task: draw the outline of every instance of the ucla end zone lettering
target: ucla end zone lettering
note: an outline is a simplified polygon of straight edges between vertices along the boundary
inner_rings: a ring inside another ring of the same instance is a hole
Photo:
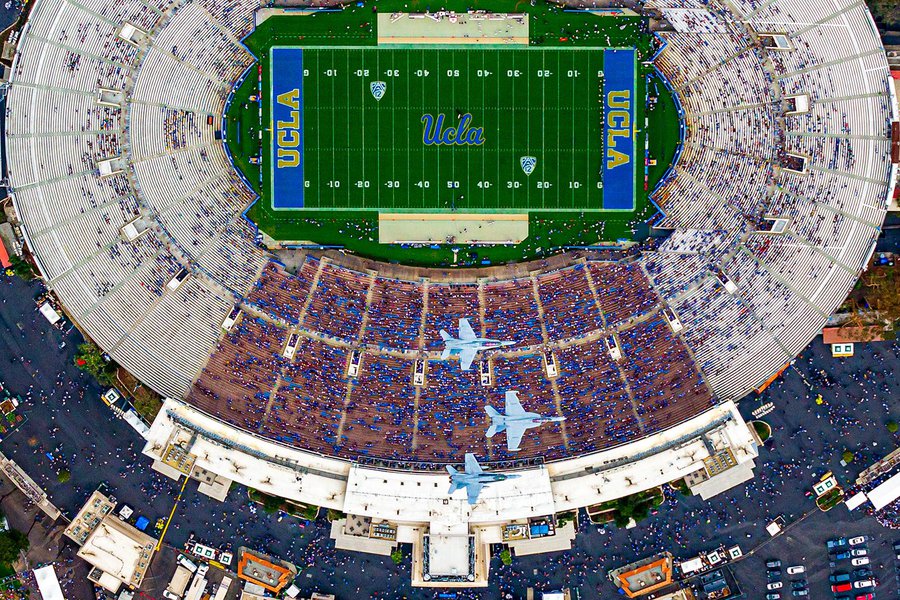
[[[622,50],[604,50],[604,151],[602,171],[603,191],[603,208],[609,210],[634,210],[636,186],[635,141],[634,139],[636,103],[636,51],[632,49]]]
[[[272,204],[274,209],[290,209],[304,207],[303,148],[303,65],[302,48],[272,48],[270,59],[271,70],[272,134]]]

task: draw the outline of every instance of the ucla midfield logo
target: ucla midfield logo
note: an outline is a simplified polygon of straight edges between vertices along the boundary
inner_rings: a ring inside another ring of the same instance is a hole
[[[436,118],[429,114],[422,115],[421,121],[424,127],[423,134],[423,144],[428,145],[445,145],[478,146],[484,144],[484,132],[483,127],[469,127],[473,116],[468,113],[462,114],[458,124],[454,127],[444,127],[445,116],[442,112]]]
[[[537,158],[532,156],[524,156],[520,158],[520,165],[523,171],[527,176],[532,174],[536,167],[537,163]]]
[[[372,94],[376,101],[380,101],[385,95],[387,86],[386,82],[382,81],[374,81],[370,83],[370,90]]]

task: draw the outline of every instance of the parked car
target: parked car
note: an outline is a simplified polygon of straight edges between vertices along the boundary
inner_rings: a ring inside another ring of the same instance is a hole
[[[854,566],[858,566],[867,565],[870,563],[870,559],[867,557],[858,557],[852,559],[851,564]]]
[[[790,584],[793,590],[805,589],[807,586],[807,582],[804,580],[799,580],[798,581],[794,581]]]
[[[868,537],[864,536],[858,536],[849,539],[849,545],[853,546],[860,545],[866,542]]]
[[[769,568],[777,568],[781,567],[781,561],[776,559],[771,559],[766,562],[766,567]]]
[[[768,569],[767,571],[767,575],[768,579],[772,580],[775,579],[780,579],[781,575],[781,570],[776,568],[774,569]]]
[[[766,600],[779,600],[782,598],[781,597],[780,593],[769,593],[765,596]]]
[[[856,548],[851,550],[850,551],[850,555],[855,556],[853,557],[866,556],[867,554],[867,550],[863,548]]]
[[[874,594],[872,593],[867,593],[865,594],[860,594],[855,597],[855,600],[874,600]]]
[[[851,576],[847,573],[835,573],[829,576],[829,581],[832,583],[839,583],[846,582],[851,580]]]
[[[853,583],[853,587],[856,589],[860,589],[870,587],[875,587],[876,583],[875,583],[874,579],[862,579]]]
[[[800,574],[805,572],[805,567],[802,565],[798,565],[794,566],[791,566],[786,569],[788,575]]]
[[[827,548],[832,549],[838,548],[847,544],[847,538],[834,538],[827,541]]]
[[[767,584],[766,588],[768,589],[766,590],[774,590],[782,588],[783,584],[781,581],[774,581],[776,582],[771,582]]]
[[[804,588],[805,589],[793,590],[792,592],[792,596],[799,597],[803,597],[808,596],[809,592],[808,589]]]
[[[834,555],[834,559],[837,560],[841,560],[846,559],[851,557],[851,553],[849,550],[847,551],[840,552]]]
[[[831,587],[832,592],[834,593],[851,591],[853,587],[851,583],[847,582],[846,583],[834,584]]]
[[[873,575],[872,571],[868,568],[862,568],[853,570],[852,574],[854,577],[859,579],[869,577]]]

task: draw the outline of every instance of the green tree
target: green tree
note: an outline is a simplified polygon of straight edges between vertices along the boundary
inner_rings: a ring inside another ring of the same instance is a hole
[[[853,462],[855,456],[853,452],[849,450],[845,450],[842,455],[842,458],[844,462],[848,464]]]
[[[868,5],[876,21],[886,29],[895,29],[900,28],[900,4],[895,0],[869,0]]]
[[[36,277],[34,270],[30,264],[19,257],[15,255],[10,255],[10,262],[12,265],[11,269],[13,275],[17,276],[26,281],[30,281]]]
[[[500,557],[502,564],[508,566],[512,564],[512,558],[510,550],[508,548],[504,548],[500,553]]]
[[[115,383],[115,365],[104,358],[102,350],[97,346],[90,342],[86,342],[78,346],[78,351],[75,358],[75,364],[79,369],[88,373],[94,377],[102,385],[113,387]]]
[[[263,508],[264,512],[271,514],[278,512],[282,507],[283,503],[281,499],[277,497],[266,494],[261,494],[263,503]]]
[[[0,563],[11,564],[16,561],[21,551],[26,551],[29,547],[28,539],[26,535],[14,529],[10,529],[0,534]]]
[[[403,551],[398,547],[391,552],[390,557],[394,564],[398,565],[403,562]]]
[[[71,479],[71,474],[69,470],[63,468],[57,475],[57,481],[60,483],[66,483]]]
[[[893,434],[893,433],[897,433],[900,428],[900,427],[896,421],[892,420],[891,420],[887,422],[886,426],[889,432]]]

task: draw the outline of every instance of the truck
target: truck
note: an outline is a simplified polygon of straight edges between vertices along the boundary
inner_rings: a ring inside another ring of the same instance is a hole
[[[180,598],[183,596],[186,588],[191,579],[192,573],[187,567],[179,564],[166,589],[165,597],[171,600],[173,597]]]
[[[215,594],[213,600],[224,600],[226,596],[232,581],[231,577],[225,576],[220,583]]]
[[[184,596],[184,600],[201,600],[205,592],[207,581],[206,577],[199,576],[195,576],[191,582],[191,584]]]

